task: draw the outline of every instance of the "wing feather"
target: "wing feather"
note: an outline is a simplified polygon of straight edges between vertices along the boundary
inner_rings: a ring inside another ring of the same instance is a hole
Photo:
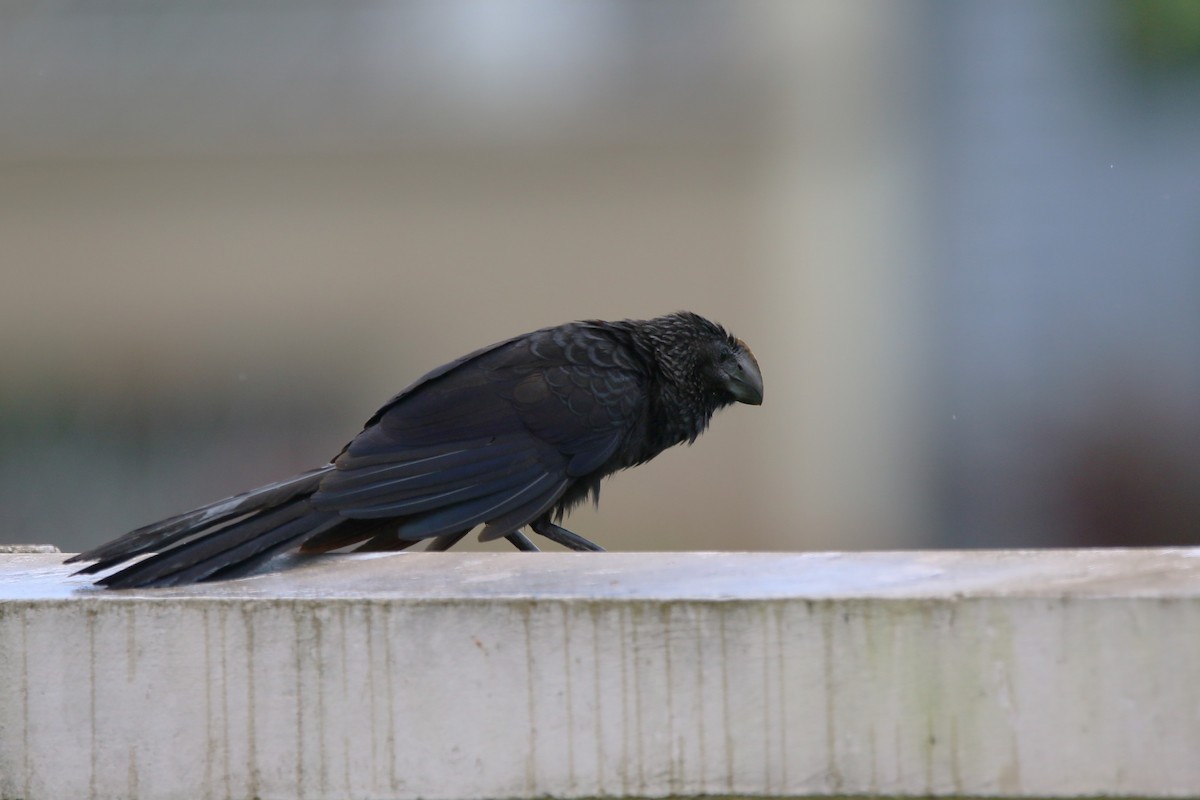
[[[610,470],[624,439],[647,404],[635,360],[601,330],[584,324],[535,332],[476,353],[430,374],[392,399],[343,450],[311,499],[314,508],[337,511],[342,517],[354,519],[397,519],[396,537],[405,541],[453,534],[489,522],[488,536],[505,535],[545,513],[581,478],[594,487],[597,471]]]
[[[437,492],[428,491],[401,499],[367,505],[358,503],[352,508],[343,512],[343,516],[358,519],[385,518],[411,515],[446,507],[469,509],[471,504],[466,502],[489,497],[503,497],[504,493],[514,490],[546,475],[545,470],[536,465],[514,473],[508,470],[501,476],[491,475],[464,485]]]
[[[399,526],[397,534],[400,539],[420,539],[452,533],[467,528],[471,528],[533,501],[536,498],[544,502],[551,502],[566,487],[568,480],[545,473],[517,490],[507,490],[478,498],[470,502],[457,504],[406,519]]]
[[[527,465],[530,461],[527,447],[513,443],[505,445],[451,450],[441,456],[359,469],[342,469],[330,475],[322,484],[313,501],[320,507],[347,506],[359,501],[387,495],[400,499],[432,490],[437,491],[491,472]]]

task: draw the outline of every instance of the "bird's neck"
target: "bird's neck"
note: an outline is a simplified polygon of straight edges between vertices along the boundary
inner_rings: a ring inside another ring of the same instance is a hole
[[[656,331],[643,329],[632,331],[633,345],[648,365],[651,376],[649,399],[651,405],[649,418],[653,424],[653,430],[648,431],[648,440],[653,451],[645,458],[650,458],[669,447],[686,442],[690,444],[706,429],[715,411],[726,403],[715,394],[705,391],[696,378],[695,352],[690,343],[674,336],[656,335]]]

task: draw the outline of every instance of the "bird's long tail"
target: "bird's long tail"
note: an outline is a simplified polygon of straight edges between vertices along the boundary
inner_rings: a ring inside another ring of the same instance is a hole
[[[99,573],[143,554],[156,553],[96,582],[111,588],[166,586],[237,577],[245,574],[275,555],[317,537],[329,543],[358,541],[373,535],[380,521],[349,520],[332,511],[313,509],[308,499],[333,465],[328,465],[249,491],[143,527],[93,549],[70,558],[67,563],[93,561],[78,572],[86,574]]]

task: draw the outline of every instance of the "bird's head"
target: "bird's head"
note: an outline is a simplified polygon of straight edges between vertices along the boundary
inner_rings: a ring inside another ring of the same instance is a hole
[[[717,347],[710,378],[716,391],[728,393],[735,402],[761,406],[763,399],[763,384],[760,368],[750,348],[740,339],[728,337],[729,341],[723,342]]]
[[[714,399],[716,407],[736,402],[760,406],[763,399],[763,384],[760,368],[750,348],[741,340],[729,334],[719,325],[690,312],[680,312],[650,321],[658,335],[660,362],[677,382]]]

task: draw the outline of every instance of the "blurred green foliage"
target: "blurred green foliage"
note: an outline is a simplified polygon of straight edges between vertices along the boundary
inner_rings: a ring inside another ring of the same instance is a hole
[[[1200,67],[1200,0],[1117,0],[1118,6],[1126,18],[1126,28],[1134,56],[1146,66],[1160,68]]]

